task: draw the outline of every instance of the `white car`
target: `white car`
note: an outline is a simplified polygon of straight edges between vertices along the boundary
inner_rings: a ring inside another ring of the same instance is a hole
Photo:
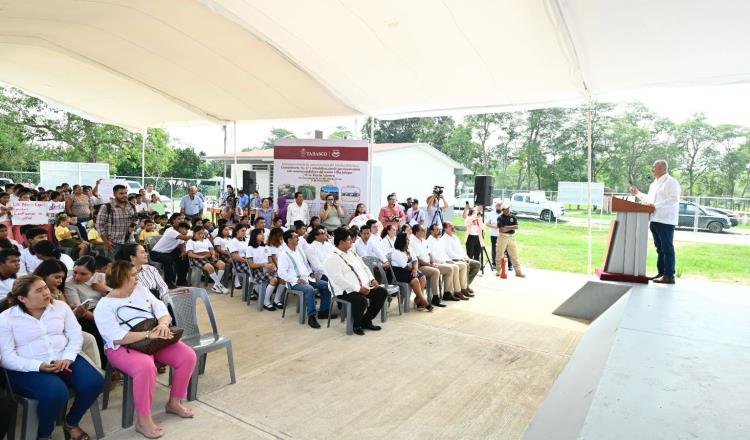
[[[510,199],[496,199],[492,201],[495,203],[503,203],[510,204],[512,212],[520,214],[532,215],[538,217],[543,221],[552,221],[564,215],[565,211],[564,206],[557,202],[547,200],[543,191],[533,191],[531,192],[524,192],[514,193]]]

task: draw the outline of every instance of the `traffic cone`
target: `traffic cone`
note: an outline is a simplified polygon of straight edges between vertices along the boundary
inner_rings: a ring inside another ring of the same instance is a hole
[[[506,267],[507,263],[507,260],[504,256],[501,260],[501,271],[500,278],[502,279],[506,279],[507,277]]]

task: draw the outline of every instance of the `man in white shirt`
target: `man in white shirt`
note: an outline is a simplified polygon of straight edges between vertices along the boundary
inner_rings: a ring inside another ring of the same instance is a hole
[[[165,280],[170,289],[174,289],[177,285],[186,286],[190,285],[187,280],[187,273],[189,269],[187,259],[182,257],[184,252],[184,240],[190,239],[189,230],[189,223],[182,222],[166,230],[160,240],[156,243],[151,251],[151,258],[155,261],[162,263],[164,268]]]
[[[306,240],[307,236],[307,227],[305,223],[300,220],[294,221],[293,228],[289,228],[296,232],[298,238],[298,242],[297,249],[299,251],[304,255],[306,255],[307,248],[309,245]]]
[[[302,192],[296,192],[294,196],[294,203],[287,206],[286,223],[287,225],[291,225],[298,220],[302,221],[305,225],[309,224],[310,217],[309,208],[304,199]]]
[[[502,203],[496,203],[495,208],[495,213],[490,213],[487,218],[486,224],[490,230],[491,246],[491,255],[492,267],[496,269],[496,255],[495,257],[497,243],[498,239],[498,226],[497,221],[498,217],[502,214]]]
[[[0,297],[4,298],[11,289],[18,273],[20,268],[20,260],[21,254],[15,249],[2,249],[0,252]]]
[[[443,274],[447,274],[444,279],[445,284],[444,289],[443,300],[448,301],[468,300],[470,298],[462,294],[468,289],[467,277],[468,265],[462,261],[452,261],[445,250],[445,241],[441,236],[441,229],[438,224],[434,224],[429,227],[430,237],[424,242],[432,260]]]
[[[368,249],[368,242],[371,237],[371,232],[369,228],[365,227],[360,230],[359,237],[356,241],[354,247],[357,254],[361,257],[372,256]]]
[[[425,276],[429,284],[432,297],[432,305],[439,307],[447,307],[440,301],[439,292],[439,283],[441,272],[435,264],[430,256],[425,239],[426,234],[424,228],[418,224],[412,227],[413,234],[409,238],[409,248],[411,255],[417,258],[419,269]],[[446,292],[452,290],[452,278],[450,281],[451,289],[446,288]]]
[[[367,255],[375,257],[380,260],[386,270],[390,267],[390,263],[381,245],[382,240],[378,234],[378,222],[375,220],[369,220],[364,227],[370,228],[370,236],[366,243],[367,245]],[[365,256],[361,252],[359,256]]]
[[[43,228],[34,227],[25,231],[25,235],[27,247],[21,250],[21,267],[19,273],[24,274],[31,274],[42,261],[32,252],[32,247],[37,243],[48,239],[47,233]]]
[[[467,280],[467,284],[470,286],[480,269],[481,265],[479,262],[468,257],[463,246],[462,246],[459,238],[454,234],[455,228],[451,222],[444,222],[444,234],[443,239],[446,239],[445,246],[446,253],[454,261],[463,261],[468,265]],[[473,296],[473,290],[469,287],[466,288],[467,292],[462,292],[464,295]]]
[[[334,250],[326,259],[324,263],[325,271],[336,294],[345,300],[351,302],[354,333],[358,335],[363,335],[365,329],[376,331],[381,329],[379,325],[374,325],[372,321],[380,312],[387,296],[386,290],[380,286],[362,260],[348,252],[352,245],[349,233],[346,229],[339,227],[334,232]]]
[[[650,229],[652,233],[655,246],[657,250],[657,264],[658,274],[653,278],[654,283],[675,284],[675,253],[673,243],[674,230],[679,218],[679,204],[681,189],[678,181],[668,174],[668,163],[664,160],[656,160],[651,167],[655,180],[650,184],[648,194],[642,194],[635,185],[630,187],[630,193],[644,199],[646,205],[652,206],[656,209],[651,215]]]
[[[318,277],[322,276],[324,272],[323,263],[333,249],[333,247],[328,240],[328,234],[324,227],[320,226],[316,226],[309,234],[313,234],[313,241],[306,247],[306,256],[312,270]]]
[[[320,325],[316,319],[328,319],[331,302],[331,293],[328,286],[327,278],[315,275],[308,265],[301,253],[297,252],[298,237],[295,232],[288,230],[282,235],[286,246],[278,255],[278,275],[291,286],[291,289],[303,292],[307,318],[309,326],[315,329],[319,329]],[[315,288],[319,291],[321,299],[319,311],[316,318]]]

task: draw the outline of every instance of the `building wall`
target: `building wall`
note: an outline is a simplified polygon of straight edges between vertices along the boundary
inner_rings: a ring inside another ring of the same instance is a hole
[[[386,195],[394,192],[398,195],[399,201],[405,201],[407,197],[417,198],[422,206],[427,196],[431,194],[435,185],[444,186],[444,195],[449,203],[455,198],[455,179],[454,168],[417,147],[380,151],[373,155],[373,167],[381,168],[380,182],[376,182],[376,173],[373,173],[373,197],[380,197],[379,200],[373,200],[373,206],[384,206]],[[380,189],[376,190],[378,184]]]

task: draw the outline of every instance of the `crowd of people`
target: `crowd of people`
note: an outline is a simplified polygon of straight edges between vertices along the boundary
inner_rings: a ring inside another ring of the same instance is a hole
[[[10,188],[0,195],[0,214],[12,217],[11,200],[31,197],[65,202],[65,211],[56,217],[54,229],[49,225],[25,225],[14,234],[7,224],[0,222],[0,321],[0,361],[15,392],[39,400],[39,438],[49,438],[68,397],[68,388],[75,389],[75,402],[66,415],[63,429],[73,438],[89,438],[77,424],[104,386],[100,370],[108,364],[134,378],[136,431],[148,438],[158,438],[165,432],[151,418],[151,400],[159,363],[171,366],[174,372],[166,412],[189,419],[193,412],[182,404],[196,360],[194,351],[180,341],[152,355],[128,349],[128,344],[152,338],[171,339],[169,326],[173,319],[161,299],[170,289],[189,285],[189,268],[198,268],[212,283],[213,293],[226,294],[228,282],[240,288],[243,277],[254,280],[264,290],[250,293],[269,312],[283,307],[285,289],[303,292],[308,327],[320,329],[319,319],[335,318],[339,310],[331,305],[335,296],[351,303],[354,334],[382,330],[374,321],[387,300],[386,284],[406,283],[411,288],[415,309],[431,312],[451,301],[467,301],[475,295],[471,285],[480,269],[484,227],[482,207],[463,211],[468,236],[465,247],[448,218],[448,204],[432,194],[424,211],[416,199],[400,205],[394,193],[375,217],[360,203],[352,213],[346,213],[334,196],[329,196],[319,216],[313,216],[299,191],[290,205],[273,208],[270,199],[228,190],[222,197],[222,213],[216,223],[203,218],[204,202],[192,187],[180,204],[180,212],[169,214],[152,209],[159,195],[148,188],[134,198],[123,185],[114,186],[111,201],[97,200],[97,188],[62,185],[53,192]],[[509,250],[517,276],[522,276],[512,236],[518,223],[506,211],[490,229],[497,231],[498,256]],[[130,327],[153,316],[158,320],[158,327],[147,332],[133,331]]]

